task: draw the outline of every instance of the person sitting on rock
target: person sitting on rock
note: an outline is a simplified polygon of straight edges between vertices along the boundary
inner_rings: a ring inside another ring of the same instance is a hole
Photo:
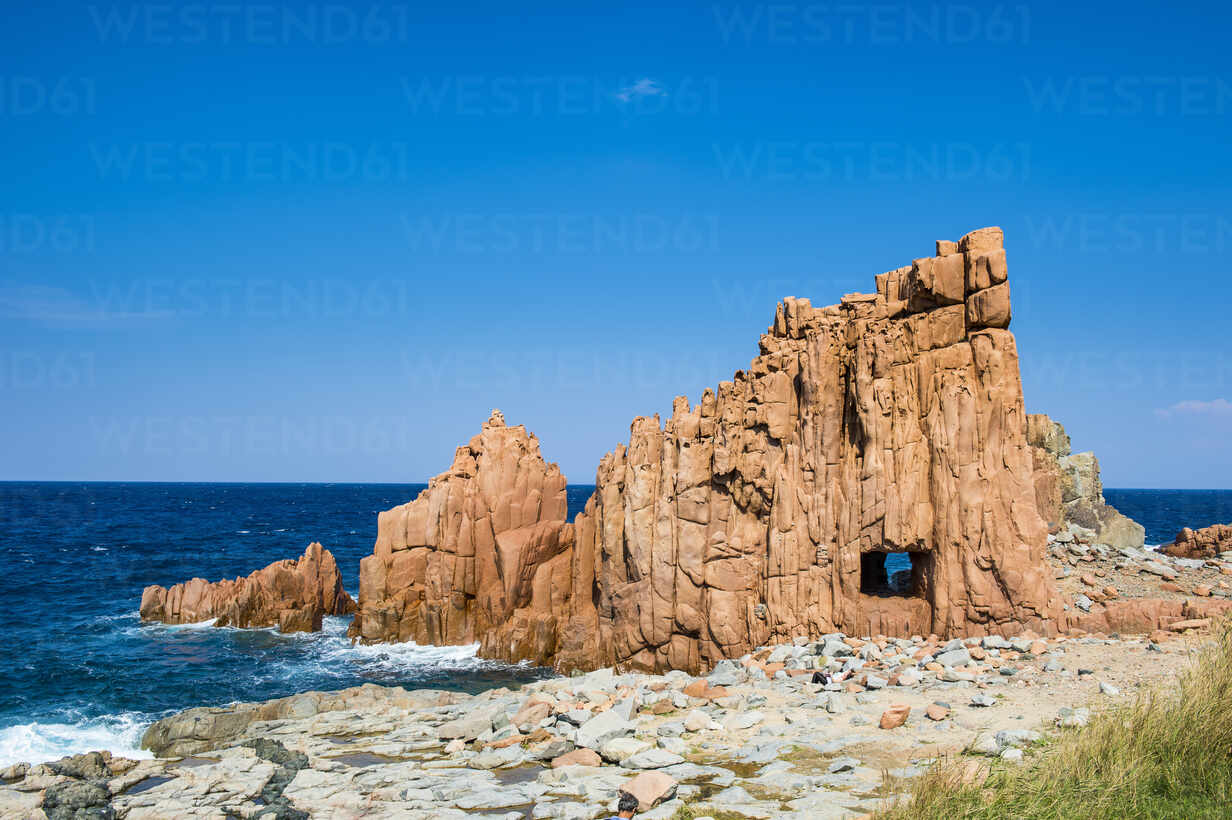
[[[638,798],[627,792],[620,792],[617,808],[617,814],[609,818],[609,820],[626,820],[633,818],[639,806],[639,802]]]

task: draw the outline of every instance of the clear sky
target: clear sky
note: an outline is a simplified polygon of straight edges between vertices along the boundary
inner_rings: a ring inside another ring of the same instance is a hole
[[[0,479],[421,481],[443,469],[495,406],[536,433],[573,482],[592,483],[597,460],[626,436],[633,415],[669,412],[673,395],[693,398],[747,364],[782,295],[808,296],[819,305],[872,286],[872,275],[932,253],[933,241],[993,223],[1005,228],[1026,404],[1065,423],[1077,449],[1095,449],[1110,487],[1232,487],[1232,185],[1232,74],[1228,54],[1232,13],[1218,3],[701,4],[680,11],[657,4],[82,3],[5,1],[0,67]]]

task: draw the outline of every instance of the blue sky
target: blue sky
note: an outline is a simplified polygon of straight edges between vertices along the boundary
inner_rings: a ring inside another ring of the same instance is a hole
[[[655,5],[361,4],[62,3],[6,4],[0,83],[0,479],[420,481],[443,469],[495,406],[536,433],[573,482],[591,483],[599,456],[626,438],[633,415],[669,412],[673,395],[693,398],[749,362],[781,296],[807,296],[820,305],[871,286],[874,274],[931,253],[933,241],[993,223],[1005,228],[1027,407],[1064,422],[1077,448],[1097,451],[1109,486],[1232,487],[1232,284],[1229,11],[1215,4],[705,4],[674,10]]]

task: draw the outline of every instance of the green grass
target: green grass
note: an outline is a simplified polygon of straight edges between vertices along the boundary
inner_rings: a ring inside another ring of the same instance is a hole
[[[686,806],[681,808],[672,816],[671,820],[694,820],[699,817],[710,817],[716,820],[749,820],[747,815],[742,814],[725,810],[705,809],[694,808]]]
[[[978,764],[970,758],[941,763],[919,779],[907,800],[877,816],[883,820],[953,820],[960,818],[1103,820],[1110,818],[1139,818],[1159,820],[1232,817],[1232,621],[1218,625],[1212,645],[1202,650],[1175,683],[1140,695],[1134,703],[1095,714],[1087,728],[1067,731],[1019,766],[994,762],[984,778],[970,776]]]

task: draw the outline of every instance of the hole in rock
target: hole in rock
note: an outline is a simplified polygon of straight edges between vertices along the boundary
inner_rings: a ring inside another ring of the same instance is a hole
[[[924,597],[925,580],[931,569],[933,558],[930,552],[869,552],[861,555],[861,567],[860,590],[862,594],[886,597]]]

